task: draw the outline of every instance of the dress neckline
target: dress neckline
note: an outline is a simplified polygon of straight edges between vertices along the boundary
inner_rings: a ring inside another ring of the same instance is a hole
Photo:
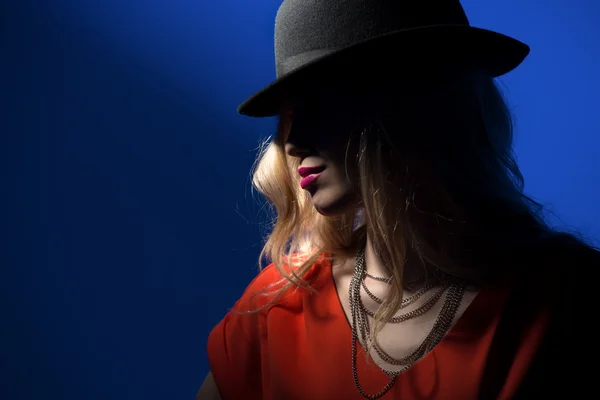
[[[460,340],[477,335],[481,327],[486,326],[494,317],[506,298],[506,293],[503,289],[504,285],[498,284],[496,285],[489,285],[481,287],[478,293],[438,344],[402,374],[405,374],[417,365],[429,364],[437,351],[449,345],[456,340]],[[343,334],[340,340],[347,341],[349,350],[352,337],[351,323],[346,314],[337,290],[333,275],[331,257],[325,257],[322,262],[322,266],[325,270],[323,274],[326,279],[323,285],[323,291],[327,293],[328,307],[333,318],[339,325],[335,331]],[[381,377],[387,376],[377,367]],[[500,289],[505,295],[497,296]]]

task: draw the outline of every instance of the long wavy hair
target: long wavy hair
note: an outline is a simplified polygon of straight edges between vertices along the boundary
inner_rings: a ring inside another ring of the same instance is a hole
[[[275,135],[264,142],[253,171],[253,186],[265,197],[272,212],[268,235],[259,257],[259,268],[270,262],[281,273],[282,279],[265,288],[259,294],[274,296],[264,306],[251,312],[257,312],[274,303],[289,290],[314,290],[304,276],[320,257],[340,258],[353,257],[367,234],[386,271],[394,277],[390,290],[375,315],[370,337],[374,337],[399,309],[403,294],[403,270],[407,262],[427,268],[434,268],[476,284],[492,279],[510,270],[515,252],[546,239],[553,232],[542,216],[543,207],[523,193],[524,180],[513,154],[513,126],[511,114],[498,85],[492,77],[476,70],[469,72],[422,95],[401,96],[396,85],[362,94],[355,100],[363,105],[364,119],[349,139],[358,141],[358,154],[347,154],[346,163],[356,163],[359,173],[361,206],[342,215],[324,216],[316,211],[307,192],[301,189],[296,171],[299,159],[286,156],[284,148],[294,110],[284,110],[278,118],[278,128]]]

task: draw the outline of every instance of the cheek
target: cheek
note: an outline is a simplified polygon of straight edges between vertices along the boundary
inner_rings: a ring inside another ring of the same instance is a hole
[[[358,136],[352,136],[348,135],[342,140],[341,140],[330,148],[329,154],[336,167],[342,171],[347,171],[350,178],[354,180],[358,178],[358,159],[359,143]]]
[[[352,124],[347,122],[343,124],[339,122],[328,124],[322,127],[320,133],[318,140],[318,145],[321,149],[329,154],[333,158],[338,161],[343,160],[347,157],[348,161],[355,160],[359,145],[359,136],[356,128]]]
[[[359,173],[358,166],[356,162],[356,154],[348,152],[347,157],[345,151],[341,151],[327,157],[329,161],[328,163],[332,168],[333,173],[331,177],[335,180],[336,185],[344,191],[351,190],[357,191],[359,187]]]

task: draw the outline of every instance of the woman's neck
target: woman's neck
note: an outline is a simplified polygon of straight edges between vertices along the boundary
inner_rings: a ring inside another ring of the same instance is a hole
[[[390,276],[390,274],[384,265],[381,259],[375,251],[372,241],[368,235],[365,250],[365,266],[366,272],[372,275],[386,278]],[[408,264],[404,264],[403,280],[405,285],[411,282],[420,281],[430,275],[432,271],[426,271],[422,265]]]

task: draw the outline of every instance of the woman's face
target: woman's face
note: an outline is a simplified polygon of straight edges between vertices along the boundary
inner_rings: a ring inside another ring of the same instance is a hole
[[[285,145],[287,156],[299,158],[299,166],[298,172],[301,177],[301,187],[310,194],[313,204],[319,213],[330,216],[346,212],[359,204],[359,181],[357,167],[357,158],[360,127],[360,113],[357,112],[356,103],[349,97],[333,91],[319,91],[294,102],[291,119],[291,126]]]

